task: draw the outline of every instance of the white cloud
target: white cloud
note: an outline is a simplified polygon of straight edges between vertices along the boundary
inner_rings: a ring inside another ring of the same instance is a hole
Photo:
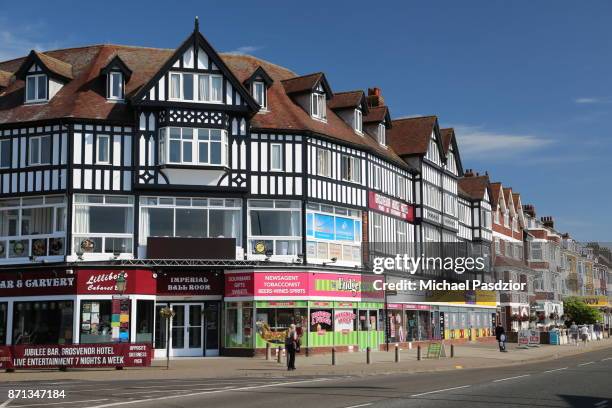
[[[247,45],[245,46],[241,46],[233,50],[229,51],[228,52],[228,53],[235,54],[251,54],[263,48],[263,47],[259,46]]]
[[[38,24],[35,26],[28,25],[15,27],[10,26],[5,18],[0,17],[0,61],[3,61],[25,56],[33,49],[44,51],[44,50],[55,49],[61,46],[58,42],[39,41],[36,37],[40,37],[43,32],[44,24]]]
[[[578,98],[573,101],[577,104],[591,104],[608,103],[612,102],[612,100],[609,98],[588,97],[587,97],[580,97],[582,98]]]
[[[516,134],[487,130],[480,126],[460,125],[453,126],[458,139],[460,150],[462,157],[481,159],[486,158],[494,159],[520,157],[525,154],[540,149],[553,143],[553,140],[539,136],[527,134]]]

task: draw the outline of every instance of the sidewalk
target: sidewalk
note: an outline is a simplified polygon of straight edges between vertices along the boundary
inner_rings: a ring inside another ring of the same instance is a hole
[[[560,358],[589,351],[612,347],[612,339],[591,342],[585,346],[566,345],[558,346],[543,345],[539,347],[525,350],[517,349],[517,344],[507,344],[508,353],[500,353],[495,343],[480,343],[455,345],[455,358],[425,359],[417,362],[417,349],[401,350],[399,363],[394,362],[394,345],[390,344],[390,352],[371,352],[371,365],[366,364],[366,352],[336,353],[336,366],[331,366],[331,354],[324,354],[305,357],[299,353],[296,361],[297,371],[287,373],[284,356],[280,365],[274,358],[268,362],[265,358],[225,357],[193,358],[173,359],[170,363],[170,369],[166,370],[166,360],[154,360],[152,367],[119,370],[105,369],[73,369],[63,372],[53,370],[47,371],[23,370],[0,375],[0,382],[15,381],[79,380],[84,381],[166,379],[196,379],[238,377],[274,377],[344,375],[367,375],[399,372],[410,373],[508,366]],[[426,357],[427,349],[422,348],[422,356]],[[446,345],[446,353],[450,356],[450,346]]]

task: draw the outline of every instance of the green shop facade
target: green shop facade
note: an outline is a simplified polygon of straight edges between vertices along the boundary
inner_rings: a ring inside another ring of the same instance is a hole
[[[359,351],[367,348],[378,349],[385,341],[385,315],[384,292],[373,290],[373,281],[381,277],[365,274],[291,269],[293,270],[247,270],[225,271],[225,302],[223,355],[253,355],[265,352],[267,347],[283,346],[287,330],[291,324],[295,324],[304,350],[309,353],[330,351],[332,347],[339,351]]]

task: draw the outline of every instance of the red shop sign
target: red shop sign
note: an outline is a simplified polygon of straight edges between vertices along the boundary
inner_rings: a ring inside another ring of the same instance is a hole
[[[252,272],[248,272],[244,273],[229,273],[225,275],[225,296],[234,298],[239,297],[252,297],[254,293],[254,277]]]
[[[30,345],[0,346],[0,369],[32,369],[66,367],[81,368],[112,367],[145,367],[151,365],[152,353],[152,346],[146,343],[111,343],[107,344],[69,345]]]
[[[69,275],[64,271],[59,271],[55,272],[49,271],[40,272],[6,272],[0,273],[0,297],[23,296],[57,295],[72,294],[76,293],[76,275]]]
[[[368,203],[370,208],[409,222],[414,222],[414,206],[404,203],[400,201],[372,191],[370,191]]]
[[[127,283],[123,294],[155,294],[157,289],[157,284],[151,270],[78,270],[77,275],[77,293],[82,294],[119,294],[116,286],[117,280],[122,273]]]
[[[212,295],[223,295],[223,286],[222,273],[205,272],[170,272],[157,275],[157,295],[201,296]]]

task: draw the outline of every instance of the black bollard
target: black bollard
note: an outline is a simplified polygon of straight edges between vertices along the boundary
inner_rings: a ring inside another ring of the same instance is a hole
[[[369,364],[371,363],[371,357],[370,352],[371,354],[371,348],[368,346],[366,349],[366,363]]]
[[[400,352],[399,345],[396,344],[395,347],[395,361],[397,364],[400,360]]]
[[[421,359],[421,347],[419,344],[417,347],[417,360],[420,361]]]
[[[454,346],[452,343],[450,346],[450,357],[453,358],[454,356]]]
[[[331,351],[332,361],[332,365],[336,366],[336,351],[334,347],[332,347]]]
[[[281,346],[278,347],[277,356],[277,363],[281,363],[282,350]]]

